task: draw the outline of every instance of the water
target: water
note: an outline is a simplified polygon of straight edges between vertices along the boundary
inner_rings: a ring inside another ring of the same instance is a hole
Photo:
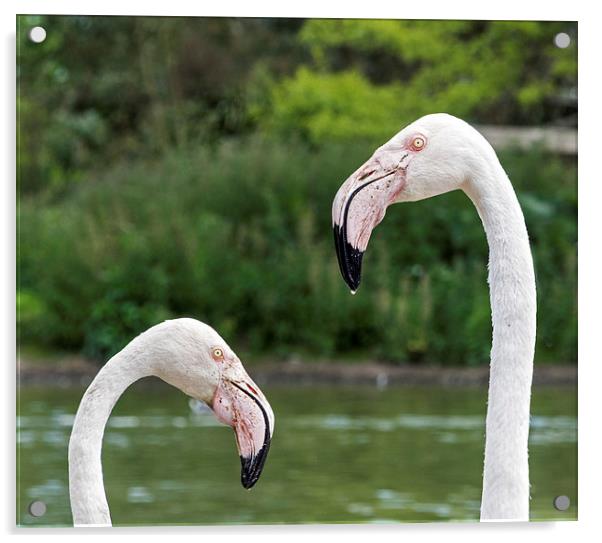
[[[192,412],[185,396],[164,384],[143,382],[131,387],[117,404],[106,430],[103,453],[105,485],[114,525],[289,523],[369,523],[479,519],[486,391],[479,389],[404,388],[336,387],[263,387],[277,416],[273,443],[262,478],[250,492],[240,486],[240,466],[232,430],[219,424],[212,415]],[[67,476],[67,445],[74,414],[83,390],[79,388],[25,388],[21,390],[18,426],[18,458],[17,521],[23,525],[71,525]],[[531,519],[577,519],[577,398],[575,388],[534,390],[530,442],[531,489]],[[26,510],[32,500],[42,500],[49,506],[44,518],[33,518]],[[571,497],[571,507],[563,513],[555,510],[551,502],[560,493]]]

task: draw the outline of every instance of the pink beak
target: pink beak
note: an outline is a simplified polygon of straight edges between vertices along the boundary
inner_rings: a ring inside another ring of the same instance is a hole
[[[234,429],[241,462],[241,482],[244,488],[249,489],[258,481],[264,466],[270,446],[274,425],[274,416],[271,408],[265,397],[254,383],[249,378],[242,381],[221,380],[214,397],[212,407],[218,419]]]
[[[334,198],[332,209],[332,220],[336,253],[343,278],[353,293],[358,289],[361,280],[362,260],[372,231],[383,219],[388,205],[394,202],[399,193],[403,188],[405,180],[405,171],[400,165],[405,156],[399,157],[397,149],[389,150],[384,147],[376,151],[373,156],[344,182]]]

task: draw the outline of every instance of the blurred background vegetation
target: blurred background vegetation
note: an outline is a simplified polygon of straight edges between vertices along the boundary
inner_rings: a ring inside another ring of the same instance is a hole
[[[20,16],[18,22],[18,323],[20,344],[55,350],[80,351],[101,362],[125,345],[135,334],[165,318],[188,315],[212,324],[240,354],[259,357],[301,357],[461,365],[488,364],[491,324],[486,276],[487,246],[478,216],[466,196],[457,193],[392,209],[376,232],[367,255],[362,289],[352,298],[340,277],[333,245],[330,218],[331,200],[342,181],[401,127],[425,113],[445,111],[477,124],[541,126],[576,125],[576,47],[556,48],[553,36],[562,31],[576,38],[576,23],[548,22],[418,21],[36,16]],[[537,147],[498,153],[516,188],[532,239],[538,286],[538,362],[577,362],[576,266],[577,214],[576,157],[562,157]],[[27,31],[37,23],[47,28],[47,40],[40,45],[28,41]]]

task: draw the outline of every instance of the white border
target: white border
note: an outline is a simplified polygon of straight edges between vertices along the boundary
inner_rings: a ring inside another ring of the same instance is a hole
[[[373,537],[386,542],[406,538],[466,543],[486,539],[492,543],[526,535],[534,542],[566,541],[570,537],[581,537],[600,532],[597,523],[601,489],[600,466],[602,455],[600,444],[600,366],[596,337],[599,333],[600,275],[602,226],[600,216],[602,174],[599,162],[602,120],[600,114],[601,87],[599,62],[601,33],[593,2],[567,1],[526,2],[522,0],[505,0],[496,4],[464,0],[416,2],[376,0],[360,3],[307,0],[296,5],[260,0],[246,3],[242,0],[211,3],[176,0],[153,4],[125,0],[77,1],[10,0],[0,3],[3,52],[1,57],[3,80],[0,118],[4,119],[2,134],[1,163],[5,173],[2,189],[2,218],[3,288],[2,334],[4,381],[4,446],[0,448],[5,476],[0,505],[4,531],[12,537],[17,534],[26,539],[41,536],[48,542],[62,541],[66,534],[82,535],[82,530],[48,529],[17,530],[14,526],[15,513],[14,432],[14,369],[15,203],[15,89],[15,13],[157,15],[286,16],[390,18],[437,18],[579,20],[579,325],[580,329],[579,360],[579,521],[526,525],[506,524],[411,524],[399,526],[260,526],[207,528],[203,527],[114,529],[111,534],[117,540],[139,535],[150,541],[161,541],[168,533],[194,541],[218,537],[234,541],[304,541],[316,537],[343,537],[351,542]],[[95,538],[109,534],[106,530],[93,529],[85,532],[86,536]]]

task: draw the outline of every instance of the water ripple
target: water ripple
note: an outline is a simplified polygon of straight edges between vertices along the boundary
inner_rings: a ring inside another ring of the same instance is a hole
[[[468,415],[464,416],[454,415],[424,415],[403,413],[394,417],[371,417],[330,414],[322,416],[310,416],[293,418],[288,425],[304,428],[314,428],[339,431],[373,431],[390,432],[400,429],[416,429],[439,430],[438,440],[443,443],[457,443],[461,438],[457,431],[473,431],[484,432],[485,422],[484,417],[477,415]],[[577,421],[574,417],[558,416],[546,416],[536,415],[531,418],[531,429],[530,442],[537,445],[546,443],[575,442],[577,438]]]

